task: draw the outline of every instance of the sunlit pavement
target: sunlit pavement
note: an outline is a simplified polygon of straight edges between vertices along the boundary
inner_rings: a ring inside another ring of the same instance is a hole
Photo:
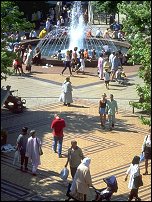
[[[31,68],[34,73],[30,76],[21,77],[17,76],[11,76],[6,83],[2,80],[2,85],[10,84],[12,89],[19,89],[19,96],[27,100],[27,110],[21,114],[13,114],[2,108],[1,119],[2,126],[8,130],[8,143],[14,145],[22,127],[27,126],[30,130],[35,128],[38,137],[42,140],[43,144],[42,148],[44,153],[41,159],[41,165],[38,170],[38,174],[35,178],[31,174],[31,164],[29,164],[29,169],[28,174],[19,170],[20,166],[17,162],[16,166],[12,164],[13,160],[14,152],[5,153],[1,153],[1,201],[29,201],[33,200],[38,201],[63,201],[66,197],[67,184],[60,179],[59,173],[64,166],[66,161],[67,150],[72,139],[76,139],[83,151],[85,156],[89,156],[92,160],[90,166],[93,184],[97,188],[104,188],[106,185],[102,179],[111,175],[115,175],[118,182],[118,192],[113,195],[112,201],[126,201],[129,191],[127,187],[129,183],[124,181],[125,173],[131,162],[134,155],[140,155],[142,142],[148,130],[148,128],[140,123],[138,116],[138,110],[135,110],[136,114],[132,114],[132,109],[129,105],[129,101],[138,99],[135,86],[143,81],[137,77],[137,66],[124,67],[132,85],[126,86],[122,86],[114,82],[110,84],[110,90],[105,89],[104,81],[100,81],[96,73],[96,68],[86,68],[86,75],[74,73],[74,77],[70,77],[73,87],[73,95],[74,101],[71,107],[67,107],[58,102],[62,83],[69,74],[67,69],[64,76],[59,75],[63,67],[54,67],[50,69],[46,69],[39,66]],[[111,92],[118,103],[119,112],[116,116],[117,122],[114,130],[109,132],[107,124],[105,130],[101,130],[98,111],[98,102],[101,96],[105,92],[108,98]],[[54,113],[60,113],[67,123],[65,130],[62,155],[63,153],[63,158],[58,158],[57,154],[53,153],[51,149],[52,137],[50,126]],[[152,175],[143,176],[144,186],[139,189],[139,195],[143,201],[150,201],[151,197],[151,176]],[[94,192],[91,188],[87,199],[91,201],[94,197]],[[141,163],[141,173],[144,173],[144,163]],[[149,172],[151,175],[151,162],[150,161]],[[70,174],[67,181],[72,179]]]

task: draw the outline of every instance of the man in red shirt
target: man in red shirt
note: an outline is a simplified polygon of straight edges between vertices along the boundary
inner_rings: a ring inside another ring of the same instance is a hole
[[[54,118],[55,116],[55,118],[52,122],[51,127],[53,130],[53,143],[52,148],[56,154],[57,144],[58,142],[58,153],[60,159],[62,157],[61,152],[62,152],[62,148],[63,136],[64,136],[63,132],[63,128],[67,126],[66,125],[64,119],[60,118],[59,115],[55,114]]]

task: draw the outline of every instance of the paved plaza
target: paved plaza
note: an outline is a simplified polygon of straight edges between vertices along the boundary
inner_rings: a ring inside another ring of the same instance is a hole
[[[65,196],[68,184],[61,180],[59,173],[63,168],[66,161],[67,151],[70,146],[70,142],[74,139],[78,141],[78,146],[82,148],[84,155],[91,158],[91,163],[90,167],[93,184],[97,189],[104,188],[105,184],[102,179],[111,175],[115,175],[118,182],[118,192],[113,194],[112,201],[127,201],[127,197],[129,193],[128,186],[128,182],[124,181],[126,171],[131,163],[133,156],[140,155],[143,140],[148,131],[148,127],[141,124],[140,120],[138,119],[139,111],[135,109],[135,114],[132,113],[132,109],[129,105],[129,101],[138,100],[138,96],[136,92],[136,84],[142,84],[142,80],[137,77],[138,66],[123,66],[129,79],[130,85],[126,86],[122,86],[114,82],[110,82],[110,90],[107,90],[104,84],[104,81],[100,81],[97,75],[97,68],[86,68],[86,75],[76,74],[70,78],[73,86],[73,97],[74,101],[71,107],[63,106],[58,100],[61,90],[62,83],[69,74],[68,70],[65,71],[65,75],[61,76],[62,67],[55,67],[43,68],[40,66],[32,66],[33,73],[29,76],[19,77],[21,76],[12,76],[8,78],[6,82],[2,80],[2,86],[11,85],[12,90],[18,89],[18,95],[27,100],[27,110],[21,114],[13,114],[4,109],[1,110],[1,125],[8,130],[8,143],[14,145],[22,127],[27,126],[30,130],[35,128],[38,137],[42,140],[42,148],[44,153],[41,157],[41,165],[38,170],[38,174],[35,178],[31,172],[31,164],[29,164],[29,170],[27,173],[19,171],[20,164],[13,165],[14,152],[4,153],[1,154],[1,201],[64,201],[67,197]],[[111,92],[118,103],[119,113],[116,115],[117,121],[114,131],[110,131],[101,129],[98,111],[98,102],[104,92],[108,98]],[[64,158],[58,158],[58,155],[53,152],[51,148],[52,142],[52,131],[49,127],[55,113],[60,113],[65,120],[67,125],[65,129],[62,154]],[[151,201],[151,160],[148,169],[150,175],[143,176],[144,185],[139,190],[139,197],[144,201]],[[94,199],[95,191],[90,188],[88,199],[90,201]],[[144,171],[144,164],[143,161],[140,165],[142,174]],[[72,179],[70,174],[67,181]]]

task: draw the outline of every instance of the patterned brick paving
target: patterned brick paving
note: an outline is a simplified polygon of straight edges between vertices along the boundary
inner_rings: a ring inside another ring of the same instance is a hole
[[[105,187],[105,183],[103,182],[103,178],[111,175],[115,175],[117,179],[119,188],[117,193],[115,193],[112,199],[114,201],[126,201],[129,191],[127,187],[129,182],[124,182],[125,173],[134,155],[139,155],[141,151],[141,147],[144,137],[147,132],[148,128],[142,125],[136,116],[129,113],[129,111],[120,108],[115,129],[110,132],[108,130],[102,131],[100,127],[97,103],[92,100],[76,99],[73,105],[69,108],[57,103],[36,107],[28,110],[23,114],[14,115],[14,114],[8,115],[8,111],[2,110],[1,120],[2,124],[7,128],[9,133],[8,142],[14,145],[21,127],[26,125],[30,129],[36,129],[38,137],[42,138],[44,155],[41,158],[41,165],[39,168],[39,175],[34,178],[31,174],[31,164],[29,167],[30,169],[28,173],[23,173],[17,169],[19,169],[19,164],[12,165],[14,152],[1,154],[1,173],[2,181],[1,185],[2,201],[28,201],[32,200],[39,201],[60,201],[64,200],[67,187],[60,178],[59,174],[66,161],[67,150],[70,145],[71,139],[76,139],[79,145],[82,149],[85,155],[91,157],[92,161],[90,167],[94,186],[99,189]],[[63,146],[63,158],[59,159],[57,155],[51,151],[52,137],[50,126],[54,113],[61,113],[62,117],[66,119],[67,127],[65,130],[65,134]],[[143,176],[144,186],[139,189],[139,196],[145,201],[150,201],[151,197],[151,175]],[[95,194],[93,189],[90,189],[88,200],[92,200]],[[141,163],[141,173],[144,173],[144,163]],[[72,180],[70,174],[68,180]],[[150,161],[149,172],[150,172],[151,163]]]

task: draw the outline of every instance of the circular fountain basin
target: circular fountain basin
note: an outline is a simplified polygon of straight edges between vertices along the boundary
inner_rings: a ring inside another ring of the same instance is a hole
[[[128,49],[130,48],[130,44],[128,42],[124,41],[113,40],[111,39],[109,40],[101,38],[92,37],[91,39],[87,39],[88,44],[90,43],[91,45],[91,40],[99,42],[97,41],[99,41],[105,44],[108,42],[112,43],[113,44],[117,47],[117,50],[119,50],[123,51],[121,52],[126,54]],[[42,53],[42,63],[40,64],[44,65],[48,64],[56,66],[63,66],[63,60],[57,60],[57,59],[52,57],[54,52],[52,52],[49,56],[47,55],[43,55]],[[43,43],[43,40],[45,44],[45,38],[43,39],[36,39],[26,40],[21,42],[21,46],[23,44],[26,46],[28,46],[30,43],[34,49],[40,41]],[[97,67],[97,60],[92,60],[91,62],[87,61],[86,62],[86,67]],[[65,37],[60,37],[60,43],[59,45],[63,43],[61,42],[65,40]],[[55,41],[59,39],[51,39],[50,44],[55,42]],[[68,49],[68,41],[67,43],[67,47],[64,48],[67,49]],[[50,51],[49,47],[48,45],[48,48]],[[57,48],[59,47],[55,47]],[[56,49],[58,50],[60,49]]]

